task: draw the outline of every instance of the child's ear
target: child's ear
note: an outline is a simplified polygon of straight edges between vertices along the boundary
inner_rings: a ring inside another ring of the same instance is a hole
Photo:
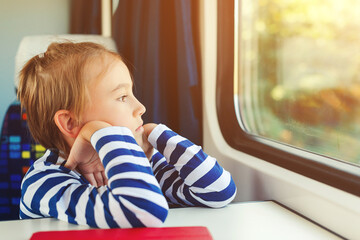
[[[64,135],[72,138],[76,138],[81,129],[81,127],[79,125],[71,112],[67,110],[58,110],[55,114],[54,119],[55,123],[59,129]]]

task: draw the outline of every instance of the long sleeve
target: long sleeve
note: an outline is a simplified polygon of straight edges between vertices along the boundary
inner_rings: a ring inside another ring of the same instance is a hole
[[[137,145],[130,130],[122,127],[108,127],[95,132],[91,138],[91,142],[103,163],[108,181],[108,185],[97,188],[91,185],[79,174],[55,163],[59,164],[59,157],[49,150],[42,159],[37,160],[25,176],[22,185],[22,196],[20,206],[20,218],[53,217],[73,223],[103,228],[116,227],[126,228],[135,227],[154,227],[159,226],[165,221],[168,211],[168,205],[154,176],[149,162],[141,148]]]
[[[170,203],[177,206],[205,206],[217,208],[225,206],[233,200],[236,194],[236,187],[229,172],[222,168],[214,158],[204,153],[201,147],[196,145],[172,131],[164,125],[160,124],[150,133],[149,142],[159,151],[154,153],[151,161],[155,176],[159,182],[163,192]]]

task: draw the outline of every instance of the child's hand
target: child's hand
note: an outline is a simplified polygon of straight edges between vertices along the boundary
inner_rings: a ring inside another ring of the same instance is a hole
[[[144,135],[146,135],[146,140],[152,131],[157,125],[158,124],[153,123],[150,123],[143,125],[144,131]]]
[[[69,156],[65,166],[66,167],[72,170],[76,168],[76,170],[86,178],[93,186],[98,187],[107,184],[107,179],[104,172],[104,167],[96,151],[90,143],[90,139],[93,133],[99,129],[111,126],[110,124],[104,122],[98,121],[92,121],[85,124],[80,131],[74,143],[71,148]]]
[[[141,137],[137,138],[135,138],[138,144],[143,150],[148,159],[150,160],[153,152],[153,146],[149,143],[148,138],[148,137],[151,132],[151,131],[158,125],[153,123],[149,123],[144,125],[143,124],[144,131]]]

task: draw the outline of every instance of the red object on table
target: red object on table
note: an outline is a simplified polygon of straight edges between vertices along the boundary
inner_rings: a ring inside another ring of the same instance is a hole
[[[176,240],[189,240],[193,239],[200,240],[212,240],[211,234],[206,227],[198,226],[192,226],[190,227],[173,227],[153,228],[149,228],[109,229],[98,229],[78,230],[56,231],[49,231],[37,232],[33,234],[30,240],[98,240],[102,239],[109,240],[116,240],[121,239],[132,240],[130,239],[153,240],[158,239],[163,240],[167,239]]]

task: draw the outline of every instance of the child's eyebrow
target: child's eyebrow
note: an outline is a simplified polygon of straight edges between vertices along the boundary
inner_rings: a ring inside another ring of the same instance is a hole
[[[127,83],[121,83],[117,85],[111,92],[114,92],[120,89],[125,88],[131,88],[132,83],[131,85]]]

